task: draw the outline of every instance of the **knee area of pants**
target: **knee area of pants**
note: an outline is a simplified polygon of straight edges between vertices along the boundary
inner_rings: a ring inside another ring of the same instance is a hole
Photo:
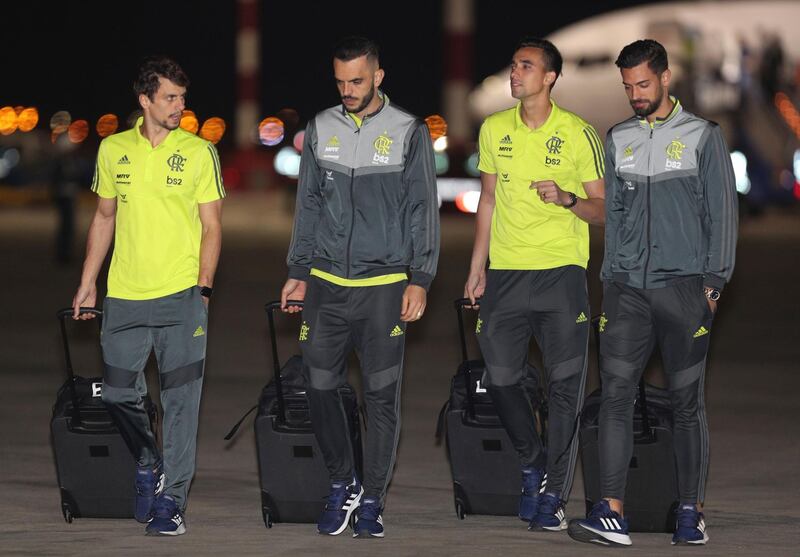
[[[134,403],[138,401],[140,397],[135,389],[124,389],[111,387],[104,384],[101,390],[101,399],[104,404],[109,405],[116,405],[126,403]]]

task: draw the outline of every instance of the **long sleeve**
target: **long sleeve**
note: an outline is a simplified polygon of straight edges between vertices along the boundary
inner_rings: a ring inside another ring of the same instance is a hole
[[[322,201],[320,185],[321,179],[321,171],[316,159],[317,133],[314,119],[307,125],[302,151],[297,191],[293,232],[287,259],[290,278],[306,280],[310,272],[312,260],[316,246],[316,231],[320,216]]]
[[[704,284],[721,290],[732,276],[735,262],[735,254],[738,231],[738,201],[733,168],[728,149],[718,125],[712,124],[706,141],[703,145],[700,155],[700,166],[701,178],[704,188],[704,199],[706,214],[705,226],[708,243],[704,272]]]
[[[428,289],[436,273],[439,253],[440,236],[438,199],[433,148],[427,126],[420,122],[411,138],[404,173],[409,198],[411,235],[413,252],[410,268],[410,284],[421,286]]]
[[[607,135],[605,149],[605,166],[604,173],[605,195],[605,209],[606,213],[605,226],[605,241],[604,258],[601,273],[601,279],[605,281],[613,279],[612,263],[616,255],[616,246],[620,223],[622,219],[624,208],[621,198],[621,190],[619,180],[616,174],[615,151],[612,132],[610,129]]]

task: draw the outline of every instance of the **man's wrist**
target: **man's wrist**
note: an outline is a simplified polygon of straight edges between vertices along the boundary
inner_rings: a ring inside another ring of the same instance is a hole
[[[569,209],[573,207],[577,204],[578,200],[578,196],[575,193],[571,192],[564,192],[568,195],[569,199],[568,203],[566,203],[562,206],[566,209]]]
[[[213,288],[208,286],[200,285],[198,285],[200,292],[201,296],[206,297],[204,298],[210,299],[213,293]]]
[[[721,295],[721,291],[713,287],[708,286],[704,286],[704,293],[707,299],[716,302],[720,299]]]

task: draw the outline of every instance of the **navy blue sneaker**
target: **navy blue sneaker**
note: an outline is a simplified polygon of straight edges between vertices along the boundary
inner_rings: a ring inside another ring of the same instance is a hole
[[[543,530],[552,531],[559,531],[567,529],[567,522],[565,518],[565,512],[564,505],[558,496],[550,493],[545,493],[538,496],[538,502],[537,511],[530,523],[528,529],[539,531]]]
[[[571,520],[568,526],[568,535],[577,541],[592,543],[608,546],[628,546],[632,545],[628,530],[627,521],[616,512],[612,511],[607,500],[602,500],[591,509],[587,518]]]
[[[384,538],[384,528],[381,513],[382,509],[378,500],[374,498],[364,498],[361,502],[356,516],[356,520],[353,537],[360,538]]]
[[[518,515],[521,520],[530,523],[533,517],[536,514],[538,495],[544,491],[547,477],[544,471],[533,468],[522,468],[522,486],[519,504],[519,510]]]
[[[152,535],[175,536],[184,534],[186,531],[183,514],[173,497],[169,495],[161,495],[155,501],[152,512],[153,517],[146,529],[146,535]]]
[[[135,482],[135,492],[136,490],[134,517],[138,522],[145,523],[149,522],[152,518],[151,510],[156,499],[164,489],[164,477],[162,464],[159,462],[155,466],[137,467]]]
[[[337,535],[341,533],[347,528],[351,515],[359,506],[363,491],[361,484],[355,477],[349,485],[343,482],[335,482],[331,484],[331,490],[327,498],[327,503],[320,517],[317,527],[318,533],[329,535]]]
[[[704,545],[709,539],[706,530],[703,513],[697,511],[695,505],[681,505],[677,511],[676,530],[672,539],[672,545],[688,544],[691,545]]]

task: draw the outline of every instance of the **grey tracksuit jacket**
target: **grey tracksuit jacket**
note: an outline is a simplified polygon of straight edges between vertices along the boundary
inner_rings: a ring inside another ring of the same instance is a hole
[[[605,256],[601,273],[602,278],[645,289],[664,287],[680,277],[703,275],[704,284],[721,290],[731,277],[734,268],[738,221],[738,204],[734,173],[728,149],[718,125],[687,112],[676,100],[674,109],[668,117],[650,124],[647,120],[634,117],[614,126],[608,133],[606,140],[605,188],[606,192]]]
[[[439,248],[438,200],[433,152],[427,126],[412,115],[392,104],[386,98],[380,111],[366,117],[359,128],[341,105],[320,112],[307,126],[301,160],[293,235],[287,260],[290,278],[306,280],[312,267],[348,279],[360,279],[401,272],[409,272],[409,283],[429,288],[436,271]]]

